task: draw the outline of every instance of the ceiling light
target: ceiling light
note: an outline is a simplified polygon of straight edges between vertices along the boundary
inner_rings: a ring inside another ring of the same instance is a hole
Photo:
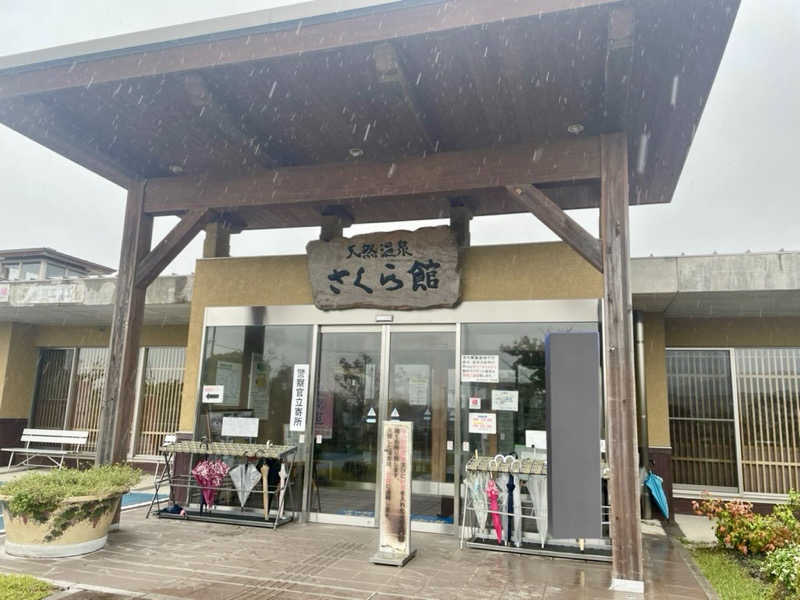
[[[577,123],[573,123],[575,124],[570,124],[567,128],[567,130],[570,134],[577,135],[583,132],[584,128],[583,124]]]
[[[364,155],[364,151],[362,148],[354,147],[349,149],[349,155],[354,158],[358,158]]]

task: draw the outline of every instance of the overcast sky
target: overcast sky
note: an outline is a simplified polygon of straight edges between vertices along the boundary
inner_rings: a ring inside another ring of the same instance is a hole
[[[800,249],[800,195],[797,191],[800,121],[800,8],[799,0],[743,0],[709,100],[672,203],[631,208],[631,249],[633,256]],[[0,248],[48,246],[67,253],[114,267],[118,264],[125,191],[0,124]],[[0,56],[134,31],[291,4],[292,0],[135,0],[0,0]],[[508,216],[475,218],[472,229],[473,245],[556,239],[532,217]],[[319,234],[315,229],[246,232],[231,239],[233,256],[304,252],[305,243]],[[201,234],[166,271],[192,273],[195,258],[201,255]],[[574,217],[597,234],[597,210],[571,211]],[[156,238],[164,235],[176,220],[165,218],[156,220]],[[352,234],[380,228],[372,225],[349,228]]]

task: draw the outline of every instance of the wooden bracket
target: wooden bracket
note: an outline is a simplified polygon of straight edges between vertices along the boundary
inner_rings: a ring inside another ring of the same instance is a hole
[[[146,288],[163,270],[207,224],[217,217],[215,211],[208,209],[193,209],[185,213],[179,223],[165,236],[163,240],[150,251],[137,265],[134,286],[138,288]]]
[[[603,272],[603,265],[600,241],[589,233],[578,223],[568,215],[554,202],[545,194],[534,185],[523,185],[507,186],[506,190],[529,210],[544,224],[548,227],[592,265],[598,271]]]
[[[323,209],[321,219],[320,239],[324,241],[329,241],[335,238],[343,236],[343,229],[353,224],[354,220],[353,216],[343,206],[328,206]]]

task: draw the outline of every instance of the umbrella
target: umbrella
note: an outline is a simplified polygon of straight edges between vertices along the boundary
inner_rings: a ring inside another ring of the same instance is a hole
[[[281,462],[280,472],[279,470],[280,486],[278,508],[278,519],[282,518],[284,509],[284,498],[286,490],[288,479],[289,474],[285,464]]]
[[[506,473],[502,473],[496,476],[496,483],[498,490],[498,502],[499,510],[503,513],[500,517],[501,523],[501,533],[504,540],[507,536],[509,522],[508,513],[510,512],[508,509],[509,492],[508,485],[510,476]]]
[[[202,460],[196,464],[192,471],[193,476],[200,486],[205,504],[209,506],[213,505],[215,500],[216,492],[228,471],[228,466],[220,460],[211,461],[207,460]]]
[[[488,481],[488,474],[474,472],[469,475],[467,483],[467,489],[471,497],[480,537],[482,537],[485,529],[488,515],[488,509],[486,491],[486,484]]]
[[[512,493],[513,509],[513,533],[512,540],[517,547],[521,547],[522,535],[522,515],[521,492],[521,487],[522,483],[518,477]]]
[[[651,496],[656,502],[665,518],[669,519],[669,508],[662,484],[664,479],[650,471],[645,479],[644,483],[650,490]]]
[[[502,544],[502,528],[500,516],[497,512],[498,510],[498,498],[499,492],[498,487],[493,478],[488,480],[486,491],[489,502],[489,507],[492,512],[492,519],[498,543],[498,544]]]
[[[241,507],[244,508],[246,502],[255,484],[261,479],[261,475],[253,465],[247,463],[238,465],[229,471],[230,476],[240,501]]]
[[[526,484],[533,507],[532,514],[535,514],[535,518],[542,548],[544,547],[547,535],[548,526],[547,521],[547,477],[543,475],[530,475]]]

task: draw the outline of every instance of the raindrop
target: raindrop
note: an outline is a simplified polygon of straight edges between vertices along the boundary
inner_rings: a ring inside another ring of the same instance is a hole
[[[277,86],[277,81],[278,80],[274,81],[268,94],[268,98],[270,99],[272,98]]]
[[[422,72],[420,71],[416,79],[416,86],[419,86],[422,76]]]
[[[387,174],[387,178],[392,178],[392,177],[396,171],[396,164],[394,163],[392,163],[389,169]]]
[[[368,123],[363,137],[363,141],[366,142],[368,138],[372,124],[370,123]]]
[[[672,107],[676,106],[677,97],[679,80],[679,75],[675,75],[672,81],[671,98],[670,103]]]
[[[115,89],[112,94],[112,97],[116,97],[116,96],[120,91],[122,86],[121,82]]]

